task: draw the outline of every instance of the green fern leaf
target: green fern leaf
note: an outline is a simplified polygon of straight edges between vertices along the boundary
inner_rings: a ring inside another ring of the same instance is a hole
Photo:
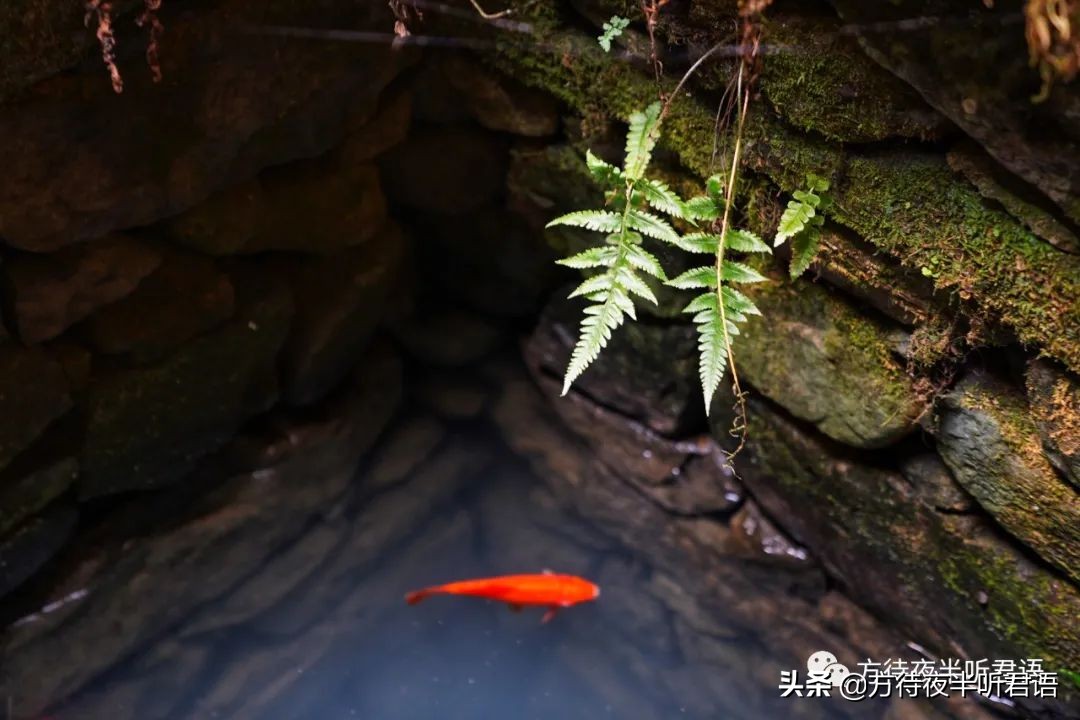
[[[641,180],[651,159],[652,153],[658,138],[659,117],[662,105],[658,102],[654,102],[643,111],[633,113],[630,118],[629,127],[626,142],[626,153],[623,172],[627,178],[634,181]]]
[[[802,275],[809,267],[817,253],[820,243],[821,228],[817,225],[811,224],[795,237],[791,242],[792,254],[790,268],[790,276],[794,279]]]
[[[673,228],[665,220],[646,212],[638,210],[629,210],[626,214],[626,225],[638,231],[643,235],[673,244],[678,244],[679,237]]]
[[[710,288],[715,288],[717,284],[716,272],[714,267],[699,267],[688,270],[665,284],[681,289]]]
[[[689,199],[685,204],[684,209],[684,216],[689,220],[716,220],[722,215],[722,207],[718,205],[713,198],[705,196],[700,196]]]
[[[780,220],[773,247],[781,245],[786,240],[802,231],[816,214],[815,206],[793,199],[788,204]]]
[[[738,229],[728,230],[726,237],[725,247],[731,250],[742,252],[771,253],[771,248],[758,236],[750,231]]]
[[[743,315],[761,315],[760,311],[757,307],[746,295],[739,291],[728,286],[723,286],[722,291],[724,299],[725,307],[733,312]]]
[[[706,195],[713,200],[718,205],[722,199],[724,188],[724,179],[719,175],[712,175],[706,181]]]
[[[557,260],[557,264],[576,269],[586,269],[600,267],[609,267],[614,263],[618,253],[617,248],[610,246],[602,246],[588,249],[571,257]]]
[[[725,282],[748,283],[764,282],[768,279],[749,266],[733,261],[725,260],[723,264],[722,273],[722,280]]]
[[[604,161],[593,154],[590,149],[586,151],[586,162],[589,172],[599,184],[612,188],[620,187],[625,183],[622,171],[617,167]]]
[[[819,206],[821,202],[821,198],[811,190],[809,191],[797,190],[792,193],[794,199],[806,205],[808,205],[816,210]]]
[[[570,298],[582,296],[590,297],[594,295],[605,293],[610,291],[614,283],[613,276],[613,271],[603,273],[592,276],[584,280],[568,297]]]
[[[656,210],[675,217],[684,217],[684,203],[681,198],[664,183],[646,178],[637,182],[634,187],[635,191],[640,192],[648,204]]]
[[[658,305],[658,301],[654,294],[647,284],[641,279],[628,267],[623,267],[617,272],[616,277],[617,282],[628,291],[642,298],[651,302],[655,305]]]
[[[702,254],[716,254],[718,247],[719,236],[715,234],[705,233],[691,233],[680,237],[674,244],[681,249],[687,252]]]
[[[614,232],[620,230],[622,226],[622,215],[613,211],[591,210],[585,210],[566,214],[549,222],[546,227],[561,225],[581,227],[591,230],[603,232]]]
[[[693,312],[699,339],[699,376],[702,387],[706,414],[710,412],[711,402],[727,367],[728,345],[732,323],[728,322],[728,332],[725,333],[716,293],[710,292],[699,296],[687,306],[684,312]]]
[[[697,296],[684,308],[683,313],[697,313],[710,308],[716,308],[717,299],[715,292],[709,292]]]
[[[812,173],[806,175],[807,185],[811,191],[822,195],[830,189],[830,183],[827,179]]]
[[[639,245],[635,244],[628,246],[626,255],[627,261],[630,265],[660,280],[667,280],[666,275],[658,259]]]
[[[586,307],[578,341],[572,353],[564,379],[562,395],[566,395],[571,385],[588,367],[598,356],[601,350],[607,345],[613,331],[623,323],[628,307],[632,313],[633,306],[632,301],[621,288],[615,286],[605,295],[603,302]]]

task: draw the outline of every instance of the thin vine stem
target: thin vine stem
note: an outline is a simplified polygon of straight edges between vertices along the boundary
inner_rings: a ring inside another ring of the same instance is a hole
[[[734,192],[741,155],[743,132],[751,94],[750,89],[743,87],[743,76],[746,65],[745,60],[741,60],[736,81],[736,96],[742,99],[738,110],[730,171],[725,193],[725,203],[716,255],[717,296],[728,366],[732,375],[733,386],[732,390],[735,397],[736,418],[733,430],[739,430],[739,445],[728,455],[729,459],[738,454],[745,444],[745,432],[746,412],[745,397],[739,381],[728,331],[725,305],[723,297],[723,265],[726,246],[726,240],[730,222],[730,213],[734,203]]]

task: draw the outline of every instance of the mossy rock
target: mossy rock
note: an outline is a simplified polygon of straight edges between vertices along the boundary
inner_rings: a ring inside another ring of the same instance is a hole
[[[1032,414],[1043,442],[1044,449],[1051,461],[1076,487],[1080,488],[1080,380],[1067,373],[1054,363],[1044,360],[1036,360],[1029,365],[1027,373],[1027,391]]]
[[[822,286],[806,281],[777,280],[746,290],[763,314],[750,317],[733,341],[736,366],[742,378],[767,397],[836,440],[857,447],[880,447],[896,441],[912,430],[925,405],[894,351],[896,329],[863,315]]]
[[[1038,68],[1031,67],[1024,29],[1006,22],[1021,15],[1021,2],[971,3],[966,0],[893,0],[885,4],[860,0],[830,0],[846,26],[852,28],[869,56],[917,90],[928,102],[979,143],[1004,166],[1056,202],[1073,222],[1080,220],[1080,168],[1075,160],[1080,154],[1080,133],[1074,120],[1080,110],[1080,86],[1058,80],[1047,97],[1038,103],[1032,100],[1040,91],[1041,80]],[[898,29],[913,20],[934,16],[963,18],[962,22],[933,22],[920,24],[918,31],[879,32],[873,27],[879,22]],[[1025,4],[1034,17],[1060,4],[1032,2]],[[1076,25],[1075,6],[1069,6],[1074,30]]]
[[[1028,552],[998,530],[985,516],[936,510],[943,494],[936,480],[922,488],[894,471],[868,465],[827,440],[799,427],[762,401],[750,399],[747,446],[735,467],[770,517],[784,517],[786,529],[813,552],[860,603],[898,622],[915,640],[948,656],[958,646],[973,657],[1040,657],[1048,667],[1075,667],[1080,661],[1080,590],[1046,566],[1031,560]],[[713,424],[713,435],[722,441],[728,429],[721,418]]]
[[[802,186],[809,171],[832,179],[834,202],[831,218],[935,281],[936,286],[972,301],[1013,328],[1022,342],[1037,345],[1075,371],[1080,371],[1080,288],[1080,257],[1065,255],[1027,230],[1004,211],[988,206],[977,190],[954,176],[941,153],[931,150],[850,148],[793,130],[770,113],[757,110],[746,127],[746,162],[789,192]],[[581,110],[598,111],[623,119],[656,99],[655,79],[626,63],[615,62],[597,46],[594,38],[558,28],[558,21],[546,11],[535,16],[541,43],[499,43],[495,61],[526,82],[545,88]],[[711,172],[715,109],[686,96],[671,106],[660,141],[677,153],[686,166],[703,177]],[[526,5],[514,5],[527,18],[532,18]]]
[[[928,139],[940,137],[950,125],[913,90],[889,72],[871,62],[833,14],[788,14],[778,5],[767,12],[762,23],[762,40],[767,53],[759,83],[770,103],[787,120],[799,128],[845,142],[871,142],[894,138]],[[737,11],[736,2],[713,2],[688,3],[688,14],[669,6],[660,14],[657,26],[658,40],[691,48],[691,56],[704,53],[711,43],[728,36]],[[573,0],[572,4],[598,27],[614,13],[632,19],[640,18],[640,5],[624,0]],[[726,59],[716,58],[701,69],[698,80],[703,87],[723,91],[730,79],[734,64]],[[641,57],[649,52],[648,39],[628,30],[615,42]]]
[[[287,335],[293,313],[292,297],[286,284],[255,277],[233,277],[238,293],[237,316],[219,329],[195,339],[155,366],[104,373],[90,381],[85,402],[87,422],[78,489],[83,499],[132,490],[153,489],[181,479],[204,456],[226,443],[249,417],[270,407],[277,398],[277,355]]]
[[[1080,582],[1080,493],[1059,477],[1043,452],[1041,439],[1023,396],[1010,386],[984,373],[974,372],[964,378],[944,400],[945,409],[938,428],[939,451],[958,481],[1001,526],[1049,563],[1053,564],[1076,582]]]

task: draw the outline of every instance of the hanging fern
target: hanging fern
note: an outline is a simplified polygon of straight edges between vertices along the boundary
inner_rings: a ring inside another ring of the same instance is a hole
[[[741,263],[721,257],[721,236],[709,233],[692,233],[679,238],[678,246],[688,252],[716,256],[717,262],[712,265],[693,268],[666,283],[679,289],[702,289],[706,291],[693,299],[684,309],[684,313],[692,314],[699,336],[699,372],[706,412],[709,413],[712,399],[727,368],[731,338],[739,334],[738,326],[750,315],[760,315],[760,311],[748,297],[730,286],[731,283],[753,283],[767,279],[755,270]],[[747,253],[770,253],[770,247],[750,231],[732,229],[727,232],[723,245],[723,250]],[[700,216],[715,218],[723,212],[718,190],[687,202],[698,209]]]
[[[820,244],[820,236],[825,217],[823,213],[830,205],[830,198],[825,194],[829,188],[829,181],[809,173],[807,177],[807,190],[795,191],[781,218],[774,241],[774,246],[779,246],[786,240],[791,240],[792,254],[789,273],[792,278],[797,278],[806,271],[816,255]]]
[[[571,212],[547,224],[579,227],[605,234],[604,243],[557,262],[569,268],[597,272],[583,281],[569,297],[583,296],[589,301],[564,379],[562,394],[593,363],[627,316],[636,321],[635,298],[657,305],[657,299],[643,276],[652,277],[678,289],[703,290],[683,310],[692,316],[698,332],[699,374],[707,413],[732,356],[730,345],[748,316],[761,314],[753,302],[733,285],[763,282],[766,278],[750,266],[731,258],[730,253],[772,253],[770,247],[753,232],[728,227],[721,242],[721,227],[726,227],[732,199],[719,175],[708,178],[704,195],[684,201],[663,182],[645,177],[659,134],[661,107],[658,102],[631,116],[622,169],[586,152],[586,164],[593,178],[604,188],[608,209]],[[792,277],[804,272],[816,251],[827,200],[828,181],[809,175],[808,190],[796,192],[783,215],[775,241],[776,246],[791,238],[793,250]],[[670,244],[687,252],[714,256],[714,264],[696,267],[668,280],[658,259],[642,247],[645,236]],[[715,231],[694,231],[681,236],[664,216],[680,219],[694,227],[699,223]]]
[[[572,384],[598,356],[627,315],[636,320],[633,296],[656,305],[658,300],[640,273],[664,282],[667,276],[657,258],[641,247],[644,236],[677,245],[680,237],[667,220],[644,209],[649,206],[658,212],[674,217],[684,217],[684,202],[663,183],[644,177],[657,140],[661,105],[655,102],[645,110],[631,116],[623,168],[612,166],[588,152],[586,156],[587,166],[595,179],[608,190],[609,202],[615,209],[572,212],[551,221],[547,226],[568,225],[605,233],[605,245],[591,248],[558,262],[565,266],[577,269],[600,271],[580,284],[569,297],[584,296],[590,301],[565,375],[562,393],[566,394]]]

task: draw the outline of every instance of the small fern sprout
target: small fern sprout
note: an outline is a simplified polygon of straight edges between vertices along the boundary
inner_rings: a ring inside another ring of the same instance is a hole
[[[559,225],[580,227],[604,234],[604,243],[559,261],[561,265],[576,269],[598,271],[580,284],[569,297],[583,296],[591,303],[585,308],[578,341],[574,349],[565,375],[562,395],[566,394],[573,383],[599,355],[626,316],[636,320],[634,298],[658,304],[657,299],[642,275],[665,281],[666,275],[659,261],[641,245],[646,237],[673,244],[679,244],[679,236],[666,219],[646,208],[677,218],[684,217],[684,202],[666,184],[644,177],[658,137],[661,105],[655,102],[645,110],[631,115],[623,167],[619,169],[588,152],[585,160],[594,179],[609,192],[609,209],[576,211],[550,221],[548,227]]]
[[[747,230],[729,229],[722,242],[719,234],[704,232],[693,233],[680,237],[677,245],[687,252],[714,256],[718,260],[712,265],[693,268],[668,281],[668,285],[676,288],[706,290],[691,301],[682,312],[692,314],[699,336],[699,375],[702,387],[706,413],[710,410],[712,399],[727,368],[731,339],[739,334],[739,326],[750,315],[761,315],[760,311],[746,295],[734,288],[732,284],[763,282],[766,278],[749,266],[724,257],[726,251],[746,253],[771,253],[770,248],[755,234]],[[721,181],[715,176],[707,182],[707,195],[687,201],[688,212],[697,219],[718,219],[723,212]]]
[[[793,198],[788,204],[781,218],[774,241],[774,246],[778,246],[790,238],[792,250],[790,269],[790,276],[794,279],[803,274],[816,256],[820,243],[820,233],[825,220],[824,213],[831,203],[831,199],[826,193],[830,186],[829,181],[813,174],[807,174],[807,190],[798,190],[793,193]]]
[[[612,46],[613,40],[620,36],[629,25],[629,20],[618,15],[614,15],[606,22],[602,26],[603,32],[598,38],[598,43],[605,52],[609,52]]]

